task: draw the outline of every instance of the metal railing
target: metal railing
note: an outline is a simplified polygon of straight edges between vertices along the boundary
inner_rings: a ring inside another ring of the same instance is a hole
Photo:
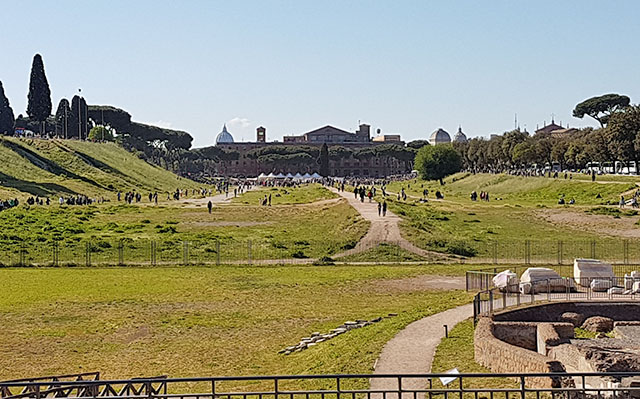
[[[640,289],[634,289],[635,282],[640,286],[640,278],[622,277],[596,278],[584,278],[576,279],[568,277],[538,280],[531,283],[519,282],[499,288],[495,287],[478,292],[474,297],[473,303],[474,317],[474,323],[481,316],[488,316],[499,310],[532,304],[537,302],[568,301],[598,301],[607,300],[640,301]]]
[[[467,271],[465,281],[467,291],[484,290],[488,290],[494,287],[493,280],[496,274],[506,270],[510,270],[519,276],[528,268],[533,265],[513,265],[509,266],[497,266],[493,267]],[[612,269],[615,276],[622,278],[626,274],[630,274],[634,271],[640,271],[640,265],[636,264],[613,264]],[[545,267],[554,270],[560,277],[573,277],[574,272],[574,268],[573,264],[565,264],[563,265],[545,265]]]
[[[360,374],[223,377],[181,378],[146,378],[125,380],[65,381],[53,387],[51,382],[33,381],[14,381],[0,382],[0,391],[2,399],[87,398],[134,399],[168,399],[172,398],[225,399],[369,399],[468,398],[518,398],[522,399],[563,398],[613,397],[621,399],[640,396],[640,387],[624,382],[640,379],[640,373],[636,372],[596,373],[458,374],[444,373],[422,374]]]

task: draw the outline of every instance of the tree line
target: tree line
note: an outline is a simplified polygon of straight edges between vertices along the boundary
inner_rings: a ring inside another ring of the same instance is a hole
[[[628,97],[612,94],[586,100],[576,106],[573,113],[575,117],[591,116],[602,125],[596,129],[590,127],[562,133],[540,133],[531,135],[526,131],[514,130],[489,138],[474,138],[465,143],[452,143],[462,160],[464,169],[474,171],[501,172],[514,169],[530,168],[536,165],[539,169],[557,162],[561,169],[583,170],[589,162],[636,161],[640,160],[640,105],[630,105]]]

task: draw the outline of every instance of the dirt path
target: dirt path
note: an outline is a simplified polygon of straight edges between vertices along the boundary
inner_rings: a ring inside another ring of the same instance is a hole
[[[381,353],[375,364],[373,374],[424,374],[430,372],[435,351],[444,335],[444,324],[451,331],[456,324],[473,316],[473,304],[467,304],[449,310],[426,317],[410,324],[393,338],[385,344]],[[371,378],[370,383],[370,390],[391,390],[398,389],[398,379]],[[402,380],[402,389],[423,389],[427,387],[425,379],[413,379],[407,378]],[[396,394],[395,398],[387,394],[385,399],[398,399]],[[413,399],[413,395],[406,396]]]
[[[354,248],[332,256],[333,258],[337,258],[362,252],[375,246],[382,242],[387,242],[395,244],[408,251],[426,258],[435,258],[448,259],[448,256],[437,252],[424,250],[416,246],[402,237],[397,223],[402,219],[387,209],[386,216],[378,216],[377,202],[366,199],[362,202],[354,197],[353,192],[342,192],[330,186],[330,190],[346,199],[351,206],[358,211],[362,217],[371,223],[369,230]]]

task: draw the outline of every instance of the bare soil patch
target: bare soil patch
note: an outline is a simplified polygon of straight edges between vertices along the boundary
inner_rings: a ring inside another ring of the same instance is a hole
[[[436,290],[448,290],[465,289],[465,278],[462,276],[445,276],[421,275],[414,277],[379,281],[374,284],[376,288],[384,291],[407,292],[414,292]]]
[[[241,227],[249,227],[254,226],[271,224],[272,222],[265,221],[261,222],[249,221],[200,221],[196,222],[189,222],[188,224],[197,226],[216,227],[226,226]]]
[[[548,222],[565,227],[567,226],[579,230],[593,232],[602,235],[627,238],[640,238],[640,228],[636,223],[640,218],[637,216],[624,216],[617,218],[607,215],[593,215],[587,214],[582,211],[550,210],[537,211],[537,216]]]

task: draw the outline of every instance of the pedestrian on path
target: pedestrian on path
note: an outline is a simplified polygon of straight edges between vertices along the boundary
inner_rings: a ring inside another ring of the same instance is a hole
[[[382,206],[380,202],[378,202],[378,215],[380,218],[381,214]]]
[[[382,216],[384,217],[386,216],[387,206],[386,200],[385,200],[382,205]]]
[[[212,207],[213,205],[210,199],[207,204],[208,212],[210,215],[212,212]]]

